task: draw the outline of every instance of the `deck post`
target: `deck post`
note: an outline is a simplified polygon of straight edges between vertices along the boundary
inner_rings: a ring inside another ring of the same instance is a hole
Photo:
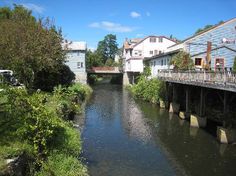
[[[177,113],[178,114],[179,113],[179,109],[180,105],[178,103],[178,96],[177,85],[175,84],[173,84],[172,88],[173,86],[173,89],[172,102],[170,103],[169,112],[173,113]]]

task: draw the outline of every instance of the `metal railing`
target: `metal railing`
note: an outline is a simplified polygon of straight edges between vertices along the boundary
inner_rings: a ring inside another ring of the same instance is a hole
[[[172,81],[191,82],[202,83],[219,84],[223,84],[225,85],[230,84],[234,84],[236,87],[236,75],[234,72],[230,71],[208,71],[202,70],[204,71],[192,70],[183,71],[179,70],[177,71],[175,70],[159,70],[157,76],[158,77],[163,79],[174,80]]]

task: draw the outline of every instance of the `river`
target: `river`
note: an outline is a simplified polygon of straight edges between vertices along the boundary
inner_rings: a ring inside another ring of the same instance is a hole
[[[148,103],[134,100],[130,94],[122,86],[105,84],[93,86],[94,92],[92,97],[85,107],[85,121],[82,133],[83,143],[83,156],[85,159],[91,176],[167,176],[178,175],[201,176],[220,176],[224,175],[231,176],[236,176],[236,145],[229,145],[219,144],[216,140],[215,136],[202,129],[192,128],[189,127],[189,122],[181,120],[175,115],[167,113],[168,111],[160,109],[156,106]]]

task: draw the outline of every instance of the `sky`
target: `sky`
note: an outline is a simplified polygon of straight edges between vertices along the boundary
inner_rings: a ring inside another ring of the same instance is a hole
[[[103,40],[104,36],[108,34],[115,34],[120,48],[126,38],[142,38],[149,35],[163,35],[168,37],[172,35],[178,39],[182,40],[193,35],[196,30],[208,24],[215,24],[222,20],[225,21],[236,17],[236,0],[118,0],[114,1],[110,0],[0,0],[0,6],[7,6],[12,7],[13,4],[20,4],[29,9],[32,10],[34,16],[44,18],[48,17],[54,21],[55,25],[62,28],[64,38],[73,41],[86,41],[89,48],[95,49],[99,41]]]

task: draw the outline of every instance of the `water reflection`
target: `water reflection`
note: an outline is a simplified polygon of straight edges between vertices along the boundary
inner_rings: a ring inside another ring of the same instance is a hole
[[[88,162],[90,174],[98,176],[103,175],[135,176],[177,175],[188,175],[192,176],[207,175],[214,175],[218,176],[223,175],[236,175],[236,169],[234,165],[236,162],[236,146],[221,145],[216,141],[215,137],[198,128],[189,128],[189,122],[181,120],[175,115],[144,102],[138,101],[134,101],[127,91],[123,90],[122,87],[116,86],[99,85],[94,88],[94,96],[86,107],[85,116],[85,127],[83,131],[84,147],[84,156]]]

